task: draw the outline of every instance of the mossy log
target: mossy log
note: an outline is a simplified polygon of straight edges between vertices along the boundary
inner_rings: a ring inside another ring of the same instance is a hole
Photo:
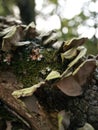
[[[19,126],[17,129],[22,128],[28,130],[64,130],[76,130],[81,127],[85,126],[87,122],[93,126],[95,130],[97,130],[98,126],[98,64],[98,56],[86,56],[86,49],[83,45],[87,38],[80,38],[82,39],[75,38],[68,41],[63,42],[57,40],[56,33],[53,31],[46,34],[41,35],[36,32],[36,29],[33,23],[32,23],[27,26],[18,23],[14,26],[9,26],[6,30],[4,26],[1,28],[0,39],[1,39],[0,44],[1,49],[0,50],[0,97],[1,103],[0,108],[1,110],[6,109],[10,113],[8,117],[10,117],[12,113],[14,115],[11,119],[0,113],[0,117],[6,121],[10,120],[12,129],[15,129],[13,122],[17,122],[24,125]],[[58,118],[60,114],[61,118]],[[61,111],[64,110],[64,113]]]

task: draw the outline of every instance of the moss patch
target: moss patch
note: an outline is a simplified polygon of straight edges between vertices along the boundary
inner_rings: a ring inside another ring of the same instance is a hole
[[[39,82],[40,81],[45,79],[47,74],[52,70],[56,70],[61,71],[61,64],[59,64],[58,60],[54,58],[55,56],[54,57],[56,50],[52,49],[53,48],[49,49],[44,48],[44,49],[41,50],[41,55],[42,53],[43,57],[40,61],[36,60],[32,61],[34,60],[28,60],[28,54],[24,53],[23,52],[24,57],[23,55],[21,60],[16,54],[16,57],[14,57],[14,61],[13,61],[11,66],[14,71],[14,72],[19,80],[20,81],[24,84],[24,87],[29,87]]]

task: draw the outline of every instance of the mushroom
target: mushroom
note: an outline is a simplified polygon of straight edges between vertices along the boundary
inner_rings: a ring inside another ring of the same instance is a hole
[[[64,41],[63,48],[64,53],[66,50],[72,49],[71,48],[80,46],[84,44],[84,42],[88,39],[86,38],[74,38],[70,40],[69,40],[65,42]]]
[[[81,86],[84,86],[90,78],[92,74],[93,73],[96,66],[96,60],[92,59],[88,60],[87,60],[82,63],[70,76],[66,77],[65,77],[57,82],[56,81],[56,86],[64,93],[69,96],[78,96],[82,94],[83,92],[83,87]]]

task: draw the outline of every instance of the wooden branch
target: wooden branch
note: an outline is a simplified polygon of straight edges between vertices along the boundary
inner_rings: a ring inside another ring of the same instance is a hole
[[[8,107],[15,116],[23,122],[26,126],[32,130],[55,130],[52,125],[48,119],[47,114],[46,116],[45,113],[41,108],[41,110],[44,114],[45,116],[43,117],[46,118],[41,121],[45,120],[44,122],[46,123],[44,124],[50,127],[48,129],[45,125],[46,128],[42,128],[44,127],[39,125],[40,124],[40,120],[37,118],[36,117],[33,113],[34,112],[30,112],[28,108],[26,107],[22,101],[17,99],[13,96],[12,97],[12,93],[13,91],[19,89],[19,88],[16,89],[16,86],[20,86],[18,84],[18,82],[16,82],[15,75],[10,72],[0,72],[0,100],[2,100]],[[31,105],[35,105],[32,102],[34,101],[30,102],[33,104]],[[42,116],[41,118],[43,118]]]

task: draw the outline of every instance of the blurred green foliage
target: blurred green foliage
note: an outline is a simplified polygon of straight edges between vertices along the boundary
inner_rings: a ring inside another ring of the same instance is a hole
[[[0,0],[0,15],[7,16],[5,15],[9,15],[13,13],[12,9],[13,5],[17,4],[15,2],[15,0]]]
[[[49,4],[52,4],[56,5],[53,10],[53,12],[52,12],[48,15],[46,17],[50,16],[56,13],[58,16],[61,22],[61,27],[59,31],[61,32],[61,39],[66,40],[67,40],[74,37],[79,37],[80,34],[77,32],[79,31],[77,31],[80,25],[90,27],[88,28],[93,28],[95,29],[95,33],[92,38],[93,39],[88,40],[88,43],[86,45],[88,49],[88,53],[90,53],[97,54],[98,52],[98,41],[96,35],[96,34],[98,27],[98,13],[95,11],[91,11],[91,10],[87,8],[91,3],[92,2],[94,3],[98,1],[96,0],[90,0],[87,2],[86,2],[84,6],[81,10],[80,14],[75,16],[71,19],[65,19],[60,16],[60,13],[58,13],[58,10],[60,6],[60,0],[47,0],[46,2],[50,3],[47,5],[49,6]],[[5,15],[9,15],[11,14],[12,16],[13,12],[12,9],[13,5],[18,5],[18,0],[0,0],[0,15],[7,16]],[[43,14],[41,12],[36,12],[36,11],[35,9],[35,14],[33,19],[36,21],[35,18],[38,14],[39,16],[40,16]],[[89,25],[87,24],[87,20],[91,20],[90,19],[94,21],[94,24],[93,25]],[[85,10],[87,10],[89,14],[90,15],[86,15],[85,13]],[[30,0],[26,0],[24,1],[30,2]],[[43,4],[43,8],[45,8],[45,4]],[[32,0],[33,3],[37,0]],[[37,6],[35,5],[31,7],[34,8],[34,6]],[[19,1],[23,2],[22,0]],[[40,13],[42,14],[40,15],[39,14]],[[25,10],[24,12],[26,13]],[[29,8],[28,6],[27,8]],[[23,12],[22,13],[23,15]]]
[[[96,44],[93,44],[95,43],[91,40],[93,39],[89,39],[85,45],[85,46],[87,49],[87,54],[91,54],[95,55],[98,54],[98,47],[97,49]]]

